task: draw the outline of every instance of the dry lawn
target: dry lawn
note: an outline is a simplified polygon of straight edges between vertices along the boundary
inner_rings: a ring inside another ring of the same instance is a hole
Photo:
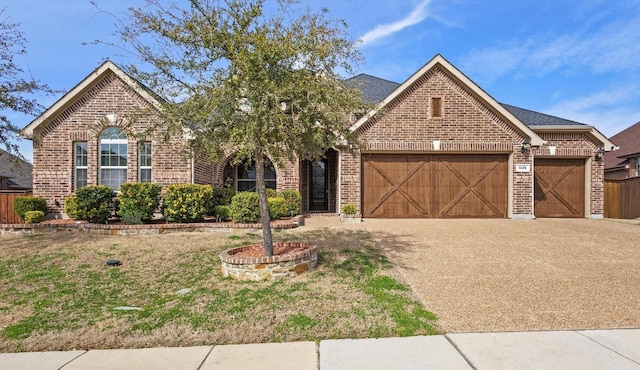
[[[275,240],[302,240],[318,244],[320,248],[320,262],[317,269],[293,279],[276,282],[244,283],[221,278],[218,254],[223,249],[260,241],[260,232],[232,231],[179,233],[150,236],[101,236],[78,232],[66,232],[0,236],[0,352],[68,350],[74,349],[129,348],[268,342],[427,334],[434,333],[434,317],[413,299],[411,291],[395,279],[390,265],[366,230],[301,229],[275,232]],[[121,267],[107,267],[105,261],[112,258],[122,260]],[[133,310],[113,310],[121,306],[137,308]]]

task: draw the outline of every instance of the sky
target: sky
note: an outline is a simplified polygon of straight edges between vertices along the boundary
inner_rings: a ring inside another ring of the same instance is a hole
[[[600,132],[609,137],[640,121],[640,0],[389,0],[301,0],[313,9],[328,8],[332,17],[345,19],[352,38],[361,40],[360,49],[366,61],[355,71],[401,83],[437,54],[441,54],[497,101],[595,126]],[[134,57],[113,46],[101,45],[85,45],[97,39],[118,42],[113,35],[116,21],[127,17],[128,8],[143,5],[144,0],[96,0],[99,10],[88,0],[0,0],[7,21],[18,24],[27,41],[27,55],[17,58],[16,62],[38,80],[56,89],[68,92],[106,59],[122,65],[135,62]],[[15,125],[23,128],[36,117],[7,113]],[[19,144],[21,153],[28,159],[32,157],[31,142],[23,139]],[[37,98],[47,108],[61,98],[62,93]]]

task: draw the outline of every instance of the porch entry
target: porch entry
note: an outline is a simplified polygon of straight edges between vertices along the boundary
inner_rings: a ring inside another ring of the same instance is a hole
[[[306,207],[306,211],[313,212],[336,212],[336,195],[335,197],[337,174],[337,152],[334,150],[328,150],[323,158],[316,160],[303,161],[301,168],[303,182],[301,192],[303,195],[303,203]]]

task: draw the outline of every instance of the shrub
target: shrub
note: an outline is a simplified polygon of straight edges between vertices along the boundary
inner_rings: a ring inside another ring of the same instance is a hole
[[[232,199],[230,207],[230,215],[233,222],[244,223],[252,223],[257,222],[260,218],[259,200],[257,192],[238,192]]]
[[[25,214],[24,218],[25,222],[29,224],[38,223],[43,221],[45,217],[45,213],[41,211],[37,210],[35,211],[27,211]]]
[[[213,207],[218,206],[229,206],[233,197],[236,193],[235,189],[228,187],[222,187],[224,188],[213,189],[212,193],[213,203]]]
[[[288,207],[287,209],[287,204],[285,199],[281,197],[274,197],[272,198],[268,198],[268,206],[269,212],[271,219],[278,219],[282,218],[287,215]]]
[[[299,215],[301,212],[301,206],[302,200],[301,195],[298,191],[294,190],[283,190],[279,193],[279,197],[284,198],[287,206],[287,211],[286,216],[292,216]]]
[[[95,223],[106,223],[111,216],[116,212],[118,203],[112,188],[104,185],[95,185],[93,186],[86,186],[77,190],[75,198],[76,206],[76,215],[79,220],[86,220]]]
[[[353,204],[344,204],[342,208],[342,214],[349,215],[353,215],[357,213],[357,209],[355,205]]]
[[[278,194],[276,190],[271,188],[266,188],[267,199],[268,198],[274,198],[278,196]]]
[[[64,199],[64,211],[67,216],[73,219],[77,219],[77,205],[76,198],[75,196],[71,196]]]
[[[214,207],[214,212],[213,214],[217,216],[220,221],[227,221],[231,219],[230,212],[230,207],[226,205],[219,205]]]
[[[30,211],[40,211],[46,214],[47,212],[47,206],[46,201],[43,197],[27,196],[19,196],[14,199],[14,212],[21,218],[26,221],[25,218],[25,214]]]
[[[212,197],[212,189],[210,185],[192,184],[175,184],[168,187],[163,199],[162,213],[167,221],[182,222],[187,222],[201,220],[203,216],[207,214],[209,210]]]
[[[160,203],[162,186],[158,184],[144,182],[146,183],[122,183],[118,197],[120,204],[118,214],[123,222],[129,224],[135,224],[151,220]]]

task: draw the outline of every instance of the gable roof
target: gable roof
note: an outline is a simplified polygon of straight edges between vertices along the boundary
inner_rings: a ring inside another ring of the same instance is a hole
[[[536,146],[540,146],[544,144],[544,140],[512,113],[500,104],[441,55],[439,53],[386,97],[383,99],[377,107],[371,110],[352,125],[350,129],[354,131],[356,130],[390,103],[404,91],[409,88],[421,77],[433,68],[440,67],[465,86],[479,99],[484,102],[497,113],[505,118],[507,122],[511,122],[517,130],[530,139],[531,145]]]
[[[582,132],[587,134],[600,143],[600,147],[607,151],[612,151],[617,149],[616,145],[602,134],[593,126],[562,118],[521,108],[505,104],[500,104],[517,117],[530,128],[537,133],[548,132]]]
[[[29,163],[9,153],[4,150],[0,149],[0,178],[4,178],[8,179],[8,190],[27,190],[32,189],[32,165]]]
[[[605,154],[604,162],[605,170],[623,167],[627,162],[627,158],[635,156],[640,156],[640,121],[611,137],[611,140],[619,146],[619,150],[615,154],[611,153]]]
[[[49,108],[20,131],[20,136],[27,139],[33,139],[34,133],[38,127],[49,122],[70,106],[80,97],[102,79],[105,74],[112,72],[141,96],[155,108],[159,109],[164,100],[144,85],[126,73],[111,61],[108,60],[103,63]]]
[[[401,84],[380,78],[363,73],[345,80],[345,83],[348,87],[360,90],[366,103],[373,104],[377,104],[392,93]]]

